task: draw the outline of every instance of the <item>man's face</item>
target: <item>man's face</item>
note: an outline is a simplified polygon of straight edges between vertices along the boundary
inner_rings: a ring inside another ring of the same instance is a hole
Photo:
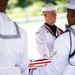
[[[6,7],[7,7],[8,0],[0,0],[0,12],[5,12],[6,11]]]
[[[71,19],[70,15],[72,14],[70,12],[67,8],[67,19],[70,26],[71,22]]]
[[[74,25],[75,23],[75,10],[67,9],[67,18],[69,25]]]
[[[47,21],[50,25],[51,24],[55,23],[56,19],[56,10],[52,10],[54,11],[46,11],[44,12],[44,16],[46,20],[46,23]]]

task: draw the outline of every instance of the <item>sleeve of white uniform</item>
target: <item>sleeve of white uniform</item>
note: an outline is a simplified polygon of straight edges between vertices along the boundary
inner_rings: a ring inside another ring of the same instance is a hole
[[[52,59],[52,62],[45,67],[40,68],[34,71],[33,74],[33,75],[37,75],[37,73],[40,75],[44,75],[42,74],[47,75],[62,75],[65,69],[66,65],[68,59],[69,49],[67,45],[67,43],[65,43],[65,41],[60,37],[58,37],[54,44],[54,50],[55,54]],[[66,36],[66,38],[67,38],[67,37]],[[65,38],[64,37],[64,39],[65,39]],[[67,40],[66,39],[66,41],[67,41]]]
[[[39,30],[35,35],[35,37],[37,48],[37,50],[41,57],[48,57],[47,54],[48,56],[47,52],[48,48],[47,47],[46,40],[45,31],[43,29]]]
[[[19,66],[21,70],[21,74],[24,75],[28,75],[28,69],[29,71],[28,64],[29,66],[28,54],[28,43],[27,34],[25,37],[24,44],[23,48],[24,46],[23,50],[24,48],[23,53],[21,57],[21,61],[19,65]]]

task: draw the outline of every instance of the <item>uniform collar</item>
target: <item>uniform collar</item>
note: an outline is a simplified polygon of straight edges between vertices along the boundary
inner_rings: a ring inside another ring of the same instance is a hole
[[[56,33],[57,27],[54,25],[50,25],[46,23],[44,24],[47,25],[51,30],[55,35]]]
[[[20,34],[18,26],[15,24],[17,23],[15,23],[11,20],[9,19],[5,13],[0,13],[0,38],[5,38],[3,39],[8,38],[16,38],[20,37]]]

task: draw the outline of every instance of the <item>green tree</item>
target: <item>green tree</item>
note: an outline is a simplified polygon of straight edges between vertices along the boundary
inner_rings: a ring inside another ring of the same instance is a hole
[[[63,4],[65,4],[65,0],[56,0],[56,2],[58,5]]]
[[[47,3],[51,3],[56,4],[56,0],[40,0],[46,3],[47,5]]]
[[[32,4],[40,1],[45,3],[45,4],[49,3],[58,4],[64,4],[65,2],[65,0],[9,0],[8,7],[9,8],[22,7],[22,8],[32,5]]]
[[[31,3],[32,0],[28,1],[30,0],[18,0],[18,2],[17,6],[24,8],[25,7],[32,4],[32,1]]]
[[[18,0],[9,0],[8,5],[7,9],[8,8],[15,8],[18,2]]]

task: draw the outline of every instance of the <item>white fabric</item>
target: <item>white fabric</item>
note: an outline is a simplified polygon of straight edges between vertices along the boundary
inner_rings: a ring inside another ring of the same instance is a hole
[[[70,9],[75,9],[75,0],[66,0],[66,7]]]
[[[35,36],[37,48],[38,53],[39,51],[40,57],[41,58],[47,58],[51,59],[52,58],[52,54],[54,46],[53,43],[54,45],[54,40],[57,38],[53,35],[51,35],[53,34],[49,32],[44,26],[43,24],[38,30]],[[56,36],[59,35],[60,34],[61,31],[57,28],[56,34]],[[45,26],[49,29],[50,29],[51,32],[51,30],[46,24]],[[59,33],[59,34],[57,34],[58,31]]]
[[[6,14],[2,13],[0,13],[0,34],[5,35],[11,35],[16,34],[16,31],[15,26],[13,22],[14,21],[12,21],[8,18]]]
[[[75,75],[75,66],[71,66],[68,62],[68,58],[70,49],[70,43],[69,32],[67,32],[61,35],[55,40],[54,47],[54,52],[56,52],[56,55],[53,57],[52,62],[53,63],[48,64],[46,67],[40,68],[36,70],[34,70],[33,75]],[[72,38],[72,51],[70,52],[73,52],[75,48],[75,38],[73,34],[71,34]],[[71,59],[71,63],[74,63],[75,65],[75,56]],[[71,27],[75,29],[75,25],[73,26]]]
[[[66,3],[66,7],[70,9],[75,9],[75,4]]]
[[[48,11],[57,10],[57,7],[55,6],[49,6],[47,7],[43,7],[41,8],[43,12],[44,11]]]
[[[19,29],[21,37],[19,38],[4,39],[0,37],[0,75],[20,75],[20,74],[24,75],[28,75],[28,70],[27,72],[28,68],[28,63],[29,63],[28,59],[28,55],[27,51],[28,53],[27,48],[27,33],[24,31],[19,27]],[[1,34],[4,35],[12,35],[16,34],[16,29],[14,24],[13,21],[10,20],[6,15],[7,14],[1,13],[0,14],[0,36]]]

